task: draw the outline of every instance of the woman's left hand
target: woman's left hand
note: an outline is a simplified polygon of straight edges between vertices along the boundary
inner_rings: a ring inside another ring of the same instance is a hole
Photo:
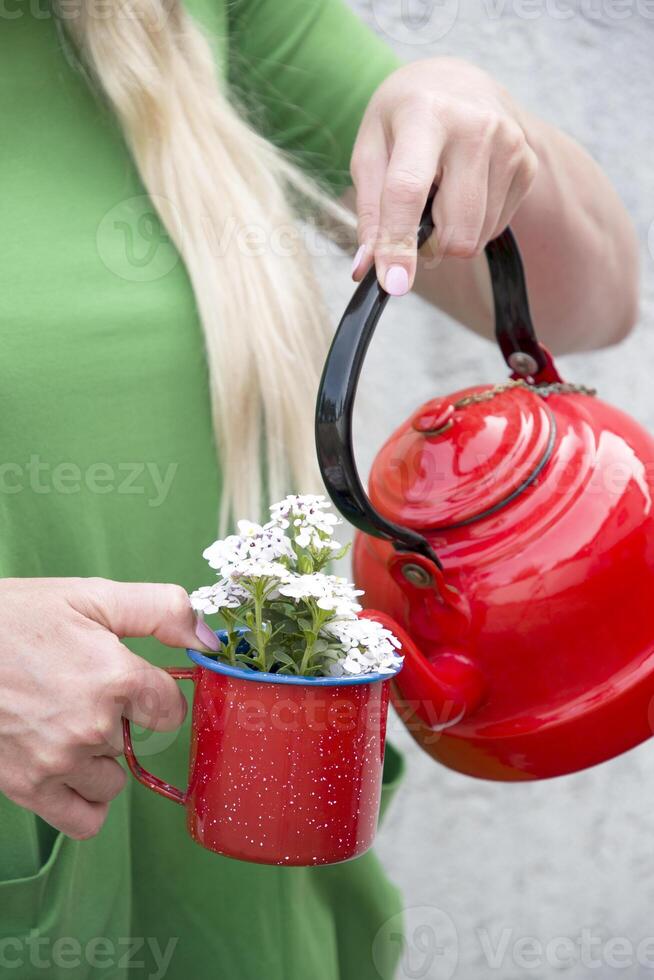
[[[406,65],[389,76],[376,91],[364,116],[353,151],[351,170],[356,193],[359,247],[353,268],[353,279],[360,280],[374,259],[380,284],[392,295],[402,295],[412,287],[416,270],[416,234],[420,217],[433,184],[439,188],[433,203],[435,256],[472,257],[481,253],[486,245],[506,227],[530,189],[537,171],[537,159],[525,136],[519,112],[506,91],[485,72],[465,62],[449,58],[437,58]]]

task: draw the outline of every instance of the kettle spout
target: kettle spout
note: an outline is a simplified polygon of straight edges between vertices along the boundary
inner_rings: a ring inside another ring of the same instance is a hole
[[[374,610],[365,610],[360,615],[378,622],[393,633],[400,640],[404,664],[394,681],[393,702],[404,719],[408,716],[415,715],[433,732],[451,727],[471,715],[484,699],[486,688],[485,680],[480,669],[465,652],[454,650],[439,651],[431,658],[422,654],[409,634],[391,617],[382,612]]]

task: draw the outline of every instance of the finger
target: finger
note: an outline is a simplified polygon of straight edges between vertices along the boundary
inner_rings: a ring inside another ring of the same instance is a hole
[[[489,240],[498,236],[510,223],[533,185],[538,169],[538,161],[535,153],[529,147],[525,157],[514,175],[502,209],[489,233]]]
[[[432,210],[435,228],[435,245],[438,255],[468,258],[478,254],[480,237],[486,216],[490,160],[489,153],[480,151],[479,144],[461,142],[452,146],[444,156],[441,179]]]
[[[168,732],[176,730],[183,722],[187,712],[188,705],[177,682],[165,671],[153,666],[143,659],[126,651],[130,655],[125,661],[125,667],[120,676],[112,680],[110,694],[115,721],[122,715],[141,727],[160,732]],[[122,746],[122,728],[118,737],[118,744]]]
[[[414,283],[417,258],[417,230],[426,201],[433,184],[439,175],[440,159],[445,140],[444,131],[436,123],[426,128],[416,128],[415,122],[403,116],[398,122],[394,137],[394,144],[384,182],[380,210],[380,231],[375,250],[375,263],[379,280],[384,289],[392,295],[404,295]]]
[[[216,636],[193,612],[188,594],[181,586],[169,584],[133,583],[116,582],[102,579],[88,580],[88,590],[82,594],[81,600],[74,597],[75,606],[87,616],[104,626],[119,637],[135,637],[152,636],[168,646],[177,647],[197,647],[198,642],[214,651],[218,650],[220,645]]]
[[[99,832],[106,818],[108,811],[108,802],[90,802],[84,799],[74,790],[60,782],[51,790],[42,790],[35,803],[28,807],[49,824],[69,837],[79,840],[91,838]]]
[[[126,773],[119,763],[112,759],[105,756],[91,758],[87,764],[66,778],[66,785],[77,792],[84,799],[90,802],[108,803],[118,795],[124,787],[126,779]]]
[[[363,124],[356,141],[351,160],[351,172],[356,194],[357,234],[359,246],[352,265],[352,278],[359,282],[372,264],[375,242],[379,231],[381,194],[388,161],[388,152],[385,136],[381,122],[376,119],[368,123]]]
[[[495,236],[495,231],[506,206],[516,171],[508,168],[500,162],[491,159],[489,167],[487,204],[486,205],[486,213],[477,245],[479,252],[483,249],[490,239]]]

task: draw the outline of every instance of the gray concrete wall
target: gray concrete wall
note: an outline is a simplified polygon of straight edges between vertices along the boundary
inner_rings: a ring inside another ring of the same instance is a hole
[[[637,949],[642,940],[654,936],[654,742],[592,771],[540,784],[505,786],[477,781],[443,770],[416,749],[397,721],[391,725],[393,740],[408,754],[409,774],[379,838],[379,852],[392,878],[402,887],[408,912],[408,949],[399,976],[428,980],[531,977],[654,977],[654,938]],[[619,349],[566,358],[562,362],[566,377],[596,385],[603,396],[654,428],[654,264],[647,246],[648,234],[654,251],[654,99],[651,82],[654,47],[654,4],[627,0],[545,0],[442,3],[413,0],[352,0],[357,11],[407,59],[447,53],[465,57],[496,74],[521,101],[579,139],[610,174],[637,223],[643,254],[643,300],[640,327]],[[465,332],[413,297],[393,302],[379,328],[362,381],[356,429],[362,468],[366,473],[375,452],[393,428],[422,400],[475,382],[503,378],[503,364],[494,347]],[[346,261],[329,259],[330,299],[336,317],[350,294]],[[392,922],[378,941],[391,941]],[[531,936],[542,946],[519,942]],[[555,940],[568,936],[572,945]]]

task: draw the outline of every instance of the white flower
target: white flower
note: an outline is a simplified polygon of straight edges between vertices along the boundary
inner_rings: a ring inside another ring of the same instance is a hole
[[[282,558],[293,558],[294,554],[291,542],[280,527],[271,525],[262,526],[249,521],[242,520],[238,522],[239,534],[231,535],[222,540],[216,541],[203,552],[203,556],[208,562],[210,566],[226,576],[249,560],[260,560],[264,562],[274,562]]]
[[[363,594],[363,590],[356,589],[346,578],[333,575],[326,575],[325,593],[317,601],[318,608],[333,611],[335,617],[344,618],[354,617],[362,608],[356,597]]]
[[[263,529],[261,525],[252,522],[248,520],[242,519],[237,522],[237,525],[241,538],[255,538],[259,536]]]
[[[242,559],[228,569],[223,569],[223,575],[232,581],[237,582],[244,578],[268,578],[286,581],[292,573],[281,563],[256,557]]]
[[[213,585],[198,588],[190,596],[193,609],[198,612],[209,614],[216,613],[225,608],[236,608],[249,599],[249,594],[245,589],[231,582],[218,582]]]
[[[403,658],[396,652],[401,646],[400,641],[387,629],[373,620],[357,619],[336,619],[325,624],[322,630],[323,634],[337,639],[342,646],[345,653],[344,658],[332,665],[330,672],[337,677],[346,674],[355,675],[368,672],[395,673],[401,665]]]
[[[283,529],[293,528],[292,535],[299,546],[303,548],[330,548],[334,550],[340,547],[337,542],[330,541],[335,526],[343,523],[335,514],[328,512],[331,503],[322,495],[290,495],[270,507],[271,525],[276,525]]]
[[[327,509],[331,506],[325,495],[307,494],[302,495],[290,494],[277,503],[271,505],[270,512],[273,518],[284,518],[291,514],[298,516],[319,509]]]
[[[325,578],[319,573],[314,574],[294,574],[280,589],[281,594],[293,599],[314,598],[323,595],[324,587],[321,580]]]
[[[401,643],[392,632],[374,620],[362,618],[354,619],[336,619],[324,625],[324,629],[334,634],[347,647],[362,647],[368,650],[377,650],[392,653],[401,647]]]
[[[238,526],[241,538],[246,542],[247,553],[250,558],[259,558],[270,561],[285,557],[294,558],[294,554],[291,543],[282,528],[271,523],[261,526],[248,521],[239,521]]]
[[[288,579],[279,589],[280,593],[295,600],[311,598],[315,600],[318,607],[326,611],[331,611],[340,616],[354,616],[361,608],[355,597],[362,594],[362,590],[356,590],[345,578],[322,573],[289,575]]]
[[[325,548],[332,550],[338,550],[341,546],[338,542],[329,537],[326,539],[321,536],[320,531],[324,529],[307,524],[303,524],[300,520],[295,520],[293,525],[298,529],[294,535],[294,539],[299,546],[303,548],[314,548],[318,550]]]
[[[295,555],[291,542],[280,527],[270,527],[266,526],[259,537],[250,544],[250,557],[259,557],[271,561],[285,558],[295,560]]]
[[[239,535],[231,535],[222,540],[218,540],[204,550],[203,556],[211,567],[215,569],[220,569],[226,565],[235,563],[247,553],[247,544]]]

